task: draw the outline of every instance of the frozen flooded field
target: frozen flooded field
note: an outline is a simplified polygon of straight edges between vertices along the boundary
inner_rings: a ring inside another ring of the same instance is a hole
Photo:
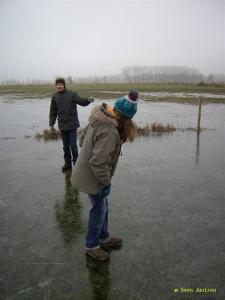
[[[203,98],[216,99],[225,99],[225,95],[224,94],[206,93],[201,93],[195,92],[197,93],[191,92],[141,92],[140,94],[140,98],[148,96],[150,96],[153,100],[155,97],[156,101],[158,97],[159,98],[176,97],[188,98],[189,97],[198,98],[205,99]],[[113,91],[101,91],[101,93],[108,93],[117,94],[121,94],[121,92],[117,91],[111,92]]]
[[[48,99],[38,100],[14,100],[1,97],[0,102],[1,134],[0,145],[1,187],[0,212],[0,300],[51,299],[57,300],[72,299],[117,299],[128,300],[150,299],[154,300],[189,299],[204,299],[224,299],[225,258],[224,223],[224,148],[224,129],[225,106],[221,104],[203,105],[202,110],[202,127],[209,129],[200,133],[199,141],[193,131],[181,131],[136,139],[134,143],[124,145],[116,173],[113,179],[110,201],[110,226],[112,235],[120,235],[124,239],[123,249],[111,252],[111,260],[106,263],[95,263],[84,256],[84,239],[88,215],[89,203],[86,195],[72,191],[69,176],[61,173],[63,161],[61,141],[39,142],[33,138],[35,134],[48,127],[48,112],[50,103]],[[197,122],[197,106],[181,104],[140,102],[135,120],[140,124],[159,122],[165,123],[170,122],[180,128],[195,127]],[[83,126],[86,122],[92,106],[84,108],[79,107],[80,122]],[[217,289],[213,292],[182,292],[181,288],[198,288]]]

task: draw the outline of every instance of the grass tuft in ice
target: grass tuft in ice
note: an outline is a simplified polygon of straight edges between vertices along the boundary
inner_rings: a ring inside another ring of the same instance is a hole
[[[161,123],[156,123],[152,123],[150,126],[149,124],[142,126],[137,125],[136,127],[137,133],[136,137],[143,136],[148,136],[152,133],[157,133],[157,132],[161,133],[166,132],[171,132],[176,131],[176,127],[172,124],[167,123],[169,124],[164,125]],[[35,136],[35,137],[38,141],[42,139],[45,141],[54,140],[58,140],[61,136],[61,132],[62,131],[58,130],[53,131],[46,129],[41,132],[43,133],[37,133]],[[83,129],[82,128],[78,128],[77,132],[78,136],[81,134]]]
[[[164,125],[162,123],[154,122],[156,123],[152,123],[151,126],[151,131],[154,132],[171,132],[176,131],[176,127],[172,124],[166,123],[168,124]]]
[[[56,140],[60,138],[61,136],[61,131],[57,129],[53,131],[46,129],[41,132],[43,133],[37,133],[35,136],[35,137],[37,140],[44,139],[45,141],[52,140]]]

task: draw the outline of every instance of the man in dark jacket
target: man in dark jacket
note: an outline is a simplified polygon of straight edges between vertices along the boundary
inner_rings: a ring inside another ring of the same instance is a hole
[[[77,104],[82,106],[86,106],[95,100],[92,98],[86,98],[82,97],[77,93],[66,89],[65,81],[64,78],[59,78],[55,81],[57,92],[53,96],[51,101],[49,117],[49,126],[51,127],[51,131],[55,131],[54,126],[57,116],[58,118],[58,126],[61,131],[61,135],[63,144],[64,156],[65,163],[61,170],[64,172],[72,169],[72,161],[74,165],[78,157],[77,138],[77,129],[80,125],[78,117],[77,108]]]

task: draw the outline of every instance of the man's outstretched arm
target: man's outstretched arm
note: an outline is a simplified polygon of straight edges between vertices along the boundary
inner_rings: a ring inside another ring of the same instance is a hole
[[[78,104],[82,106],[86,106],[93,102],[94,102],[94,98],[90,97],[89,98],[83,97],[81,97],[78,93],[74,92],[73,97],[73,99],[74,103]]]

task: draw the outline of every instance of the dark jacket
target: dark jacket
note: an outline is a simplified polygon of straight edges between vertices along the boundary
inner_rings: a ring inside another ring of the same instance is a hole
[[[58,118],[58,125],[59,129],[64,130],[77,129],[80,125],[78,117],[77,108],[77,104],[81,105],[82,106],[86,106],[90,104],[91,102],[92,101],[87,98],[82,97],[77,93],[66,89],[62,92],[58,92],[54,94],[51,101],[49,117],[49,125],[50,127],[54,126],[57,116]]]
[[[82,192],[89,194],[97,194],[103,186],[107,186],[111,184],[111,179],[115,171],[120,154],[122,142],[119,135],[117,122],[114,118],[110,117],[105,114],[103,105],[93,107],[89,120],[89,124],[83,131],[80,138],[80,146],[82,143],[81,151],[72,173],[71,182],[73,187]]]

